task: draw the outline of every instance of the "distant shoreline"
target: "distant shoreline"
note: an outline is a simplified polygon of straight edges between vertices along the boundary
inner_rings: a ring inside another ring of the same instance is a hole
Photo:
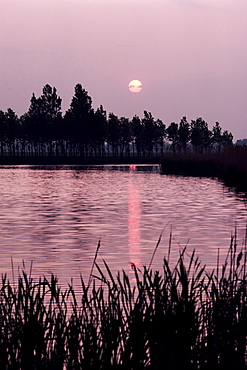
[[[174,156],[164,156],[161,165],[161,170],[162,174],[188,176],[203,177],[216,178],[224,182],[227,186],[232,187],[241,192],[247,192],[247,148],[235,147],[236,148],[231,148],[220,153],[202,154],[196,154],[192,153]]]
[[[96,165],[119,164],[161,164],[162,160],[161,156],[146,156],[140,157],[136,156],[122,157],[114,157],[110,156],[100,157],[90,157],[70,156],[66,157],[64,156],[4,156],[0,158],[0,165],[63,165]]]
[[[247,152],[246,148],[237,148],[217,154],[212,154],[196,155],[191,153],[186,155],[181,155],[174,156],[170,154],[154,156],[123,156],[115,157],[110,155],[101,157],[93,156],[84,157],[76,156],[0,156],[0,166],[16,166],[29,165],[33,166],[46,165],[72,165],[122,165],[146,165],[160,165],[162,174],[189,176],[217,178],[222,181],[227,185],[235,188],[240,191],[247,192],[247,170],[246,166],[247,160],[246,156]]]

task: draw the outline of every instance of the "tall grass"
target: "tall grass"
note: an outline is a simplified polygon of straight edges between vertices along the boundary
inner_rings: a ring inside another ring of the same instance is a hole
[[[185,154],[177,154],[175,157],[170,155],[169,156],[165,155],[161,164],[161,170],[163,174],[175,174],[184,175],[216,177],[224,181],[227,185],[232,186],[241,191],[247,191],[247,146],[234,146],[223,150],[219,153],[213,152],[202,154],[189,153]]]
[[[151,264],[140,271],[133,265],[135,280],[133,285],[125,271],[119,272],[117,276],[113,276],[106,262],[100,268],[95,257],[94,266],[97,275],[92,275],[87,284],[81,277],[81,291],[79,296],[70,284],[66,290],[61,289],[55,276],[40,278],[37,282],[23,269],[16,282],[14,275],[12,282],[3,274],[0,292],[0,369],[6,369],[173,369],[246,369],[247,302],[246,257],[246,248],[237,252],[236,235],[231,238],[231,244],[223,266],[216,265],[215,271],[208,273],[194,252],[189,257],[185,248],[181,251],[176,265],[171,268],[168,259],[164,259],[162,272],[152,270]]]

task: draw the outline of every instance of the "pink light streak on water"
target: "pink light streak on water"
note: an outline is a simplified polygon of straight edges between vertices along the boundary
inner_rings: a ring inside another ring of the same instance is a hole
[[[140,217],[141,213],[140,200],[140,192],[139,185],[135,183],[130,179],[128,183],[128,192],[129,190],[128,197],[128,244],[130,257],[130,261],[136,265],[136,267],[140,267],[140,242],[141,238],[140,231]]]

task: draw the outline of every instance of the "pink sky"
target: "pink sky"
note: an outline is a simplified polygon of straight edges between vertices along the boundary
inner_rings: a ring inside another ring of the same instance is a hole
[[[185,115],[190,120],[201,116],[207,121],[211,130],[215,122],[219,121],[223,129],[231,131],[236,139],[247,137],[247,0],[37,0],[0,0],[1,17],[0,26],[0,109],[5,110],[10,106],[19,116],[27,111],[32,93],[40,96],[44,85],[48,83],[56,88],[63,101],[63,112],[68,110],[76,83],[81,83],[92,98],[95,110],[101,103],[107,112],[131,118],[135,113],[143,117],[143,110],[147,110],[168,125],[173,121],[179,122],[181,117]],[[133,79],[139,79],[143,85],[142,91],[136,95],[128,91],[128,84]]]

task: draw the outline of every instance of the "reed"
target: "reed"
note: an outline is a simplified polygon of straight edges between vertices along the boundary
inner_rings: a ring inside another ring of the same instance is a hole
[[[213,152],[202,154],[189,153],[185,154],[178,154],[175,156],[165,155],[161,163],[161,170],[163,174],[174,174],[190,176],[215,177],[224,181],[227,185],[232,186],[241,191],[247,191],[247,146],[233,146],[221,151],[220,153]]]
[[[131,282],[125,271],[121,271],[114,277],[105,261],[101,267],[96,261],[99,245],[97,249],[94,264],[96,275],[92,273],[87,284],[81,277],[81,293],[75,292],[72,285],[62,291],[57,279],[53,274],[48,278],[44,277],[36,281],[23,268],[16,281],[10,282],[6,275],[2,275],[0,294],[0,369],[7,369],[174,369],[246,369],[247,302],[246,257],[246,245],[239,252],[234,234],[223,266],[216,265],[215,271],[208,273],[194,252],[189,257],[185,248],[181,251],[176,265],[172,267],[167,259],[164,259],[162,272],[152,270],[151,264],[140,271],[133,265],[135,284]]]

